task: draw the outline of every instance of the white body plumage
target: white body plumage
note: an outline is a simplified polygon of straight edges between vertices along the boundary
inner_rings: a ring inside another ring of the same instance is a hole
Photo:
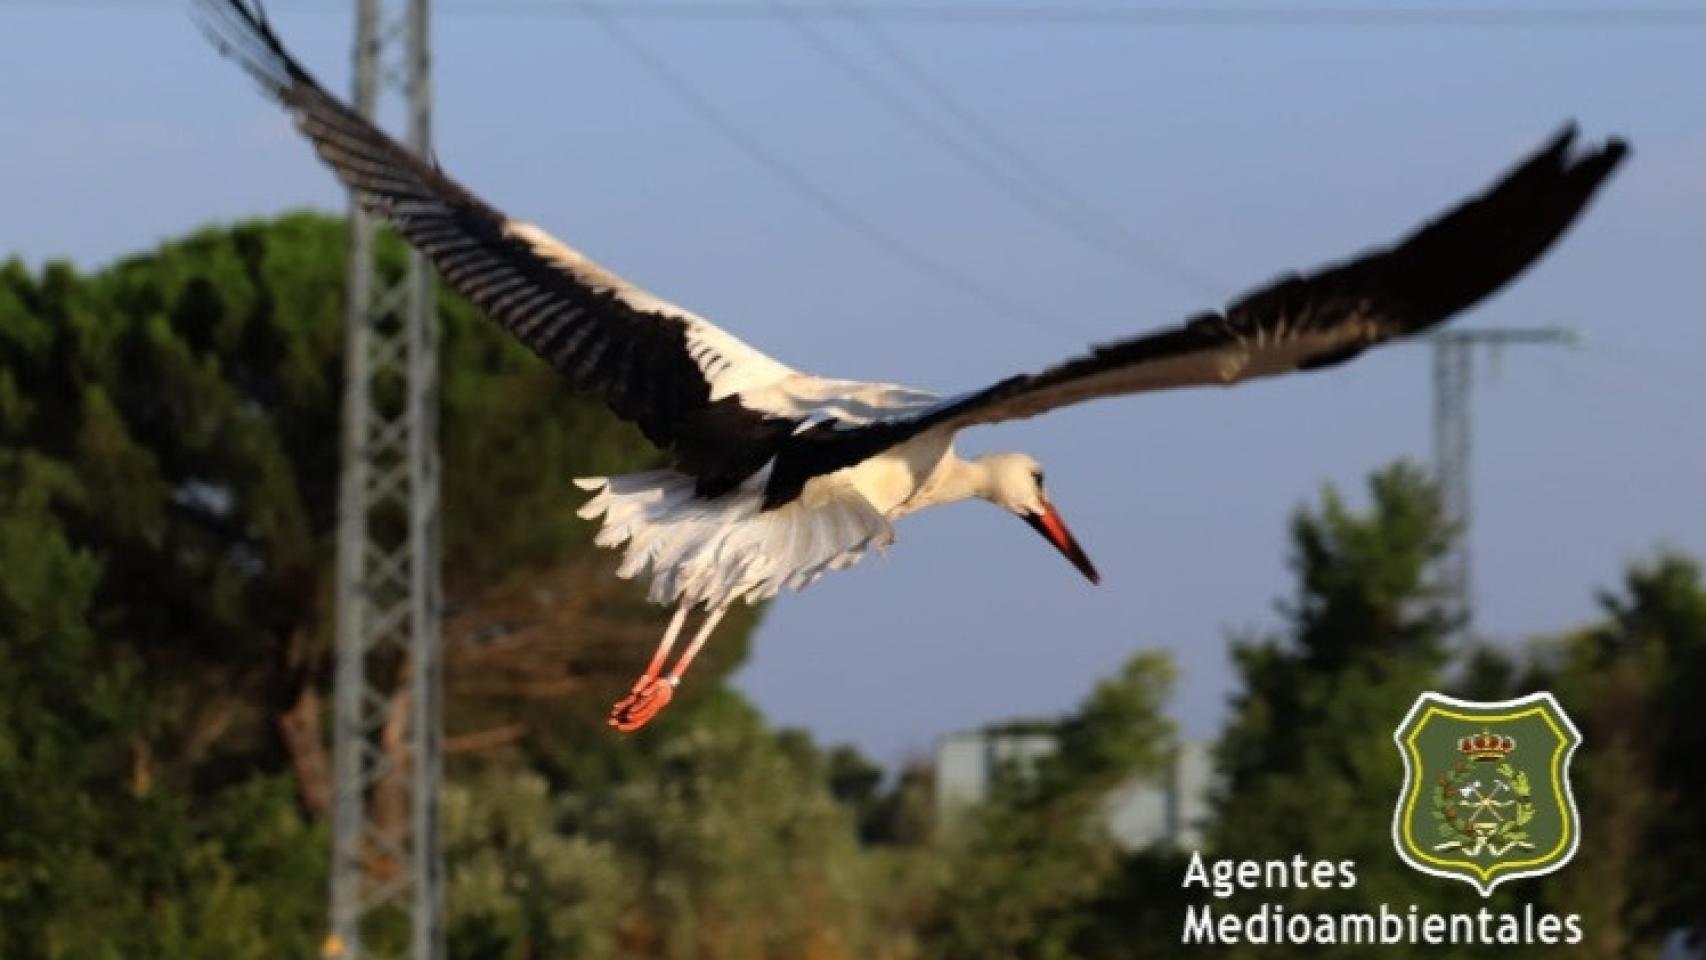
[[[867,460],[806,482],[800,496],[768,511],[763,508],[770,468],[762,469],[729,493],[709,501],[696,495],[694,477],[668,469],[619,476],[576,479],[577,486],[596,493],[578,512],[582,518],[603,520],[595,541],[600,547],[626,547],[618,577],[649,575],[651,602],[718,608],[742,599],[755,604],[787,588],[804,589],[827,571],[848,568],[873,549],[882,550],[895,541],[894,521],[918,509],[973,497],[986,487],[984,465],[959,459],[952,449],[950,430],[931,430]],[[825,418],[860,424],[884,416],[903,415],[939,401],[931,394],[888,385],[831,381],[791,373],[787,385],[742,395],[751,404],[760,393],[768,408],[813,421]]]

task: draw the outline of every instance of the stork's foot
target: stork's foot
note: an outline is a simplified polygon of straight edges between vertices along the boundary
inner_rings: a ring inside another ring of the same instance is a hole
[[[639,730],[659,714],[672,700],[677,681],[674,677],[643,678],[630,693],[613,706],[608,723],[620,732],[629,733]]]

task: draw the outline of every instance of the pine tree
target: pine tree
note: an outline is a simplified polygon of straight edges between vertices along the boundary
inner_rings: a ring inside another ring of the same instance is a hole
[[[329,217],[301,215],[207,230],[84,276],[65,263],[33,271],[14,261],[0,265],[0,694],[0,872],[1,956],[229,957],[307,955],[323,932],[326,775],[323,690],[329,679],[343,310],[344,224]],[[442,437],[449,727],[453,773],[487,761],[541,766],[556,790],[601,790],[654,768],[663,744],[717,706],[717,679],[742,658],[754,612],[734,616],[703,661],[701,679],[643,743],[611,737],[601,722],[609,701],[630,681],[663,623],[631,584],[611,578],[612,560],[593,549],[571,478],[655,465],[656,452],[596,403],[571,395],[551,372],[458,298],[440,298],[444,353]],[[381,244],[383,274],[397,276],[405,251],[391,238]]]
[[[1418,693],[1439,686],[1452,621],[1429,582],[1428,568],[1448,550],[1453,533],[1443,521],[1434,490],[1419,470],[1401,463],[1374,474],[1369,481],[1369,507],[1355,512],[1329,487],[1316,510],[1296,513],[1291,526],[1291,566],[1297,581],[1294,595],[1279,607],[1286,626],[1272,636],[1237,643],[1233,652],[1242,684],[1216,752],[1221,781],[1209,837],[1210,853],[1245,860],[1354,860],[1357,887],[1265,890],[1215,905],[1236,912],[1263,902],[1283,904],[1288,910],[1334,912],[1369,909],[1380,902],[1475,910],[1481,899],[1466,885],[1427,881],[1398,860],[1390,838],[1392,807],[1405,777],[1391,734]],[[1333,948],[1269,948],[1263,955],[1335,955]],[[1359,948],[1337,948],[1345,956],[1361,955]]]

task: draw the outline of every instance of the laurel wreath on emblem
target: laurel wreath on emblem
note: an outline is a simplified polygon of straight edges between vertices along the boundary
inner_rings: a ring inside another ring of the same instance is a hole
[[[1533,818],[1536,811],[1527,774],[1502,761],[1495,769],[1500,778],[1489,791],[1484,791],[1471,762],[1460,761],[1449,774],[1439,774],[1432,795],[1432,812],[1441,841],[1435,845],[1434,850],[1461,849],[1470,856],[1486,853],[1497,857],[1514,848],[1534,849],[1525,827]],[[1508,790],[1512,797],[1507,800],[1500,795]],[[1466,816],[1458,811],[1465,806],[1470,811]]]

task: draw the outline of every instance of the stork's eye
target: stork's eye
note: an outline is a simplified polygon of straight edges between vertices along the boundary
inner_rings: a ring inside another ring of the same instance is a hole
[[[1043,471],[1039,470],[1037,471],[1033,471],[1033,478],[1038,488],[1041,489],[1044,485],[1044,475]]]

